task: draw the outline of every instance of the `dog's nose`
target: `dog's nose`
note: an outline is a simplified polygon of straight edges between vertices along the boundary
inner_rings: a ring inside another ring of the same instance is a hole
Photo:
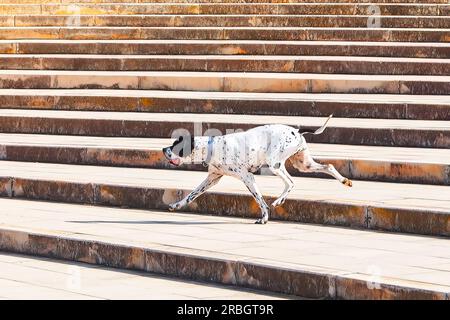
[[[166,147],[162,149],[163,153],[166,153],[168,148],[169,147]]]

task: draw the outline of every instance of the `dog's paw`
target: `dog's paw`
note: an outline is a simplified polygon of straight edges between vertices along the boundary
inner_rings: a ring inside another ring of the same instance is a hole
[[[352,187],[352,185],[353,185],[351,180],[347,178],[344,178],[346,179],[342,182],[345,186]]]
[[[274,207],[277,207],[282,205],[283,203],[284,205],[285,199],[286,198],[279,199],[281,198],[277,199],[273,202],[270,204]]]
[[[268,219],[266,219],[262,218],[264,219],[259,219],[255,221],[255,224],[266,224],[268,221]]]
[[[176,203],[169,204],[169,208],[168,206],[169,211],[173,212],[174,211],[180,209],[181,206],[178,202]]]

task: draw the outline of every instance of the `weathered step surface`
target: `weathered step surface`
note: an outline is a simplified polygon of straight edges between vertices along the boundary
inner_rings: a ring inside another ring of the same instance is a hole
[[[0,267],[2,271],[2,279],[0,279],[0,295],[1,299],[22,300],[100,300],[123,299],[146,300],[150,299],[191,300],[209,299],[256,300],[265,299],[274,300],[283,299],[302,299],[297,296],[278,294],[266,291],[252,290],[232,286],[194,281],[161,275],[151,274],[147,272],[115,269],[58,259],[0,252]],[[82,274],[82,281],[74,280],[73,285],[68,285],[68,275]]]
[[[192,15],[205,14],[310,14],[353,15],[365,15],[373,11],[373,5],[370,3],[238,3],[162,3],[144,4],[122,3],[118,4],[92,3],[80,3],[75,6],[68,4],[0,4],[0,14],[48,14],[57,15],[80,14],[102,15],[109,14],[133,15],[136,14],[188,14]],[[377,8],[378,14],[383,15],[412,15],[447,16],[450,9],[450,5],[446,4],[417,4],[413,3],[395,4],[390,4],[378,3]]]
[[[450,281],[448,240],[443,239],[371,232],[345,229],[273,222],[264,226],[253,225],[250,220],[199,215],[171,214],[166,212],[130,210],[12,200],[0,200],[2,207],[8,209],[0,218],[0,247],[5,251],[63,259],[119,268],[140,270],[190,279],[291,294],[311,298],[352,299],[449,299]]]
[[[450,236],[450,205],[447,186],[438,186],[358,181],[354,181],[353,188],[345,187],[335,180],[293,177],[295,187],[282,207],[271,209],[271,219],[379,230],[445,236]],[[197,186],[205,177],[205,172],[91,166],[39,163],[0,161],[0,195],[4,197],[127,207],[151,209],[167,209],[169,204],[185,196]],[[234,178],[224,177],[219,184],[182,210],[218,215],[250,217],[259,217],[260,213],[258,206],[243,184]],[[285,185],[280,178],[272,176],[257,176],[256,180],[269,204],[278,197]]]
[[[155,3],[167,3],[167,0],[3,0],[1,4],[59,4],[102,3],[114,3],[118,4],[123,3],[129,3],[127,4],[136,3],[148,4]],[[229,3],[237,4],[242,3],[316,3],[329,3],[330,0],[171,0],[170,3]],[[402,4],[400,3],[409,4],[448,4],[448,0],[372,0],[371,3]],[[334,0],[335,3],[360,3],[362,0]]]
[[[118,40],[0,40],[0,53],[5,54],[19,53],[24,54],[135,54],[167,54],[174,55],[185,54],[216,55],[284,55],[347,56],[371,56],[431,58],[448,58],[450,54],[450,43],[388,42],[330,41],[286,41],[254,40]]]
[[[164,39],[171,40],[271,40],[322,41],[326,40],[337,41],[418,42],[439,42],[446,43],[450,42],[449,29],[417,28],[353,28],[275,27],[255,27],[251,28],[241,27],[0,27],[0,38],[4,40],[29,39],[103,40],[119,39],[124,40],[159,40]]]
[[[228,92],[135,90],[69,89],[40,89],[36,90],[22,89],[0,89],[0,108],[15,109],[36,109],[94,111],[184,113],[208,113],[261,115],[306,116],[318,116],[325,117],[332,114],[336,117],[400,119],[423,120],[450,120],[450,96],[437,96],[365,94],[342,94],[260,93]]]
[[[0,114],[0,125],[4,133],[23,133],[102,136],[117,137],[143,137],[166,138],[179,134],[181,129],[183,133],[189,132],[196,135],[218,135],[251,128],[257,126],[272,123],[280,123],[304,129],[316,129],[324,123],[325,118],[317,117],[261,116],[252,115],[210,114],[193,114],[114,112],[67,111],[13,109],[1,109]],[[326,130],[323,134],[307,139],[313,142],[345,144],[436,148],[450,148],[450,127],[448,121],[403,120],[389,119],[369,119],[335,118],[330,123]]]
[[[160,91],[124,90],[113,90],[41,89],[37,90],[17,89],[0,89],[0,108],[20,108],[91,111],[176,112],[202,113],[209,112],[228,114],[254,114],[304,116],[327,116],[332,113],[337,117],[387,118],[435,120],[450,120],[450,98],[446,96],[430,96],[342,94],[298,94],[227,92]]]
[[[133,89],[156,90],[184,91],[247,92],[314,93],[352,93],[365,94],[370,93],[385,94],[446,95],[450,94],[450,76],[411,76],[389,75],[356,75],[334,74],[284,73],[213,72],[137,71],[76,71],[54,70],[0,70],[0,89]]]
[[[347,15],[273,15],[126,15],[84,15],[80,16],[66,15],[10,15],[0,16],[0,27],[58,26],[96,26],[100,27],[113,26],[166,27],[212,27],[216,26],[231,27],[353,27],[366,28],[371,27],[371,23],[377,23],[377,27],[388,28],[450,28],[450,17],[441,16],[393,16]]]
[[[167,3],[167,0],[3,0],[2,4],[47,4],[51,3],[56,4],[60,3],[63,4],[96,3],[149,3]],[[232,3],[236,4],[243,3],[329,3],[330,0],[171,0],[170,3]],[[447,4],[449,0],[372,0],[371,3],[385,3],[398,4],[402,3],[411,4]],[[362,0],[334,0],[335,3],[360,3]]]
[[[106,138],[102,137],[12,134],[1,133],[0,138],[0,160],[93,165],[136,167],[166,169],[175,169],[166,161],[161,149],[172,144],[173,139],[137,138]],[[351,179],[408,183],[416,183],[440,185],[450,185],[450,149],[399,148],[324,144],[312,144],[308,144],[314,158],[320,162],[333,164],[340,173]],[[179,169],[200,170],[207,171],[205,167],[199,164],[181,166]],[[288,160],[287,167],[289,172],[296,176],[306,176],[294,169]]]
[[[243,70],[250,72],[303,73],[338,74],[415,75],[450,76],[450,59],[410,58],[370,57],[343,57],[321,56],[247,56],[225,55],[108,55],[34,54],[0,54],[0,68],[4,70],[64,70],[87,71],[183,71],[206,72],[239,72]]]

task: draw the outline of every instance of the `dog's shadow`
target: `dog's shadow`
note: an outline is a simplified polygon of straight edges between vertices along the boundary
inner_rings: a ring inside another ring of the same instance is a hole
[[[152,225],[150,224],[162,225],[166,224],[167,225],[207,225],[228,224],[237,224],[233,222],[216,222],[186,221],[180,222],[182,221],[163,221],[159,220],[149,221],[114,221],[98,220],[94,220],[92,221],[65,221],[69,223],[94,224],[96,223],[101,224],[145,224]]]

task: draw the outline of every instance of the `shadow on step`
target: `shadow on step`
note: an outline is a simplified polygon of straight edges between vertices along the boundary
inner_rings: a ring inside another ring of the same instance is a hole
[[[242,223],[226,222],[216,222],[186,221],[183,222],[179,221],[67,221],[65,222],[72,223],[86,223],[86,224],[90,223],[123,224],[158,224],[179,225],[207,225],[228,224],[240,224]]]

